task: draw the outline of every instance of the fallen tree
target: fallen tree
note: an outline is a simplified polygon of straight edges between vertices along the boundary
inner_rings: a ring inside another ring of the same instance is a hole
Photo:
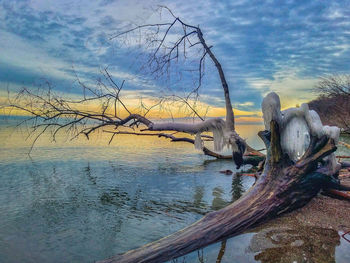
[[[110,143],[117,134],[126,133],[133,135],[151,136],[154,131],[180,132],[195,135],[195,140],[176,138],[174,134],[164,133],[160,136],[175,141],[186,141],[194,144],[197,149],[203,150],[204,154],[218,158],[233,158],[238,168],[243,164],[243,156],[245,152],[259,153],[247,145],[244,139],[239,136],[235,129],[235,121],[228,84],[222,66],[205,40],[200,27],[187,24],[173,14],[171,10],[161,5],[160,10],[165,10],[173,20],[171,22],[138,26],[111,37],[111,41],[133,33],[140,34],[136,39],[142,39],[142,30],[149,30],[145,34],[147,39],[145,45],[150,49],[145,52],[149,55],[143,68],[149,68],[151,75],[162,75],[169,72],[170,66],[180,59],[188,60],[191,54],[195,54],[197,68],[193,70],[198,77],[196,86],[190,89],[184,97],[175,93],[157,98],[152,105],[146,105],[141,99],[139,108],[132,109],[126,105],[123,95],[123,88],[126,84],[124,80],[119,85],[106,68],[101,70],[102,78],[97,79],[97,84],[93,86],[83,83],[75,71],[76,81],[83,94],[81,98],[75,99],[67,98],[56,93],[49,82],[45,83],[47,87],[37,89],[33,92],[30,88],[23,87],[12,100],[9,96],[9,102],[6,108],[8,113],[14,110],[33,116],[18,124],[29,124],[30,134],[34,136],[32,147],[43,133],[51,132],[53,142],[60,131],[71,132],[74,138],[82,135],[89,139],[90,134],[100,130],[111,133]],[[198,113],[198,99],[204,73],[205,60],[208,55],[216,68],[224,95],[226,113],[225,120],[221,118],[214,118],[206,119]],[[174,102],[179,107],[183,107],[188,116],[196,120],[191,123],[180,123],[175,121],[167,122],[153,122],[146,116],[154,109],[163,107]],[[207,149],[202,138],[212,140],[214,144],[214,152]],[[228,157],[218,153],[225,147],[232,149],[232,156]],[[88,106],[94,104],[98,104],[100,108],[90,111]],[[177,26],[175,33],[178,39],[174,42],[171,30]],[[146,126],[139,132],[134,131],[141,125]],[[201,133],[211,132],[211,137]]]
[[[322,126],[317,113],[313,111],[309,111],[306,105],[281,112],[279,98],[276,93],[271,93],[263,100],[263,111],[266,130],[258,133],[268,149],[264,167],[253,187],[236,202],[218,211],[209,213],[196,223],[178,232],[142,247],[100,262],[164,262],[186,254],[200,248],[232,236],[237,235],[270,219],[303,206],[311,200],[322,189],[350,190],[350,187],[341,185],[335,177],[341,167],[334,159],[333,153],[336,149],[336,145],[339,135],[339,129],[335,127]],[[301,138],[300,132],[305,129],[310,137]],[[299,137],[302,143],[295,146],[295,140]],[[303,151],[301,157],[293,154],[301,150]],[[305,147],[305,141],[309,141],[309,146]]]

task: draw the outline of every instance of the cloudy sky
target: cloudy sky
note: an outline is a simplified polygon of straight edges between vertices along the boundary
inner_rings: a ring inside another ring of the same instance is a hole
[[[210,0],[206,1],[178,0],[169,1],[105,0],[96,1],[82,0],[78,1],[66,0],[0,0],[0,96],[4,96],[7,89],[14,91],[22,86],[34,86],[44,80],[48,80],[55,85],[56,89],[68,95],[74,94],[78,92],[73,84],[76,72],[82,80],[88,82],[98,78],[100,69],[107,66],[117,81],[126,80],[125,92],[130,98],[155,96],[167,90],[175,93],[195,84],[190,75],[185,73],[175,82],[167,82],[160,79],[150,78],[147,72],[140,70],[139,51],[132,53],[138,48],[132,37],[121,43],[116,40],[109,40],[111,36],[140,24],[169,22],[170,17],[164,13],[161,17],[154,11],[159,4],[165,5],[172,9],[175,14],[190,24],[200,25],[208,43],[222,64],[230,87],[232,103],[237,110],[253,114],[259,111],[262,97],[270,91],[277,91],[280,95],[284,107],[308,101],[316,96],[311,91],[320,76],[336,73],[350,73],[350,1],[259,1],[250,0],[224,1]],[[202,101],[214,107],[219,108],[224,106],[222,92],[216,71],[207,59],[207,72],[200,92]]]

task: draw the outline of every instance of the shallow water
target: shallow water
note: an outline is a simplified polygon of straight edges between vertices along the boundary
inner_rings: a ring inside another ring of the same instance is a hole
[[[126,136],[120,135],[108,146],[109,137],[99,134],[88,141],[84,138],[73,141],[66,141],[63,133],[56,143],[51,143],[47,136],[40,139],[29,157],[30,141],[24,141],[25,131],[14,131],[5,121],[1,119],[0,132],[0,262],[93,262],[142,245],[160,238],[187,226],[211,211],[219,209],[235,200],[253,184],[253,178],[222,175],[219,171],[229,169],[235,171],[231,161],[214,161],[195,150],[192,145],[184,143],[172,143],[167,140],[150,137]],[[258,242],[269,231],[283,232],[279,225],[256,230],[227,240],[225,250],[220,262],[272,262],[265,259],[267,250],[273,248],[265,242]],[[224,244],[220,242],[178,260],[177,262],[200,262],[201,256],[205,262],[215,262]],[[337,230],[331,233],[326,229],[314,230],[321,236],[331,236],[338,240],[332,247],[341,247],[340,252],[330,250],[340,263],[348,258],[345,252],[350,250],[350,244],[340,238]],[[253,147],[262,148],[262,144],[255,134],[263,127],[258,125],[240,125],[237,132],[244,134]],[[288,230],[281,238],[273,241],[274,249],[291,237],[294,241],[295,235]],[[301,251],[292,246],[287,250],[291,258]],[[281,256],[275,253],[275,262],[285,262]]]

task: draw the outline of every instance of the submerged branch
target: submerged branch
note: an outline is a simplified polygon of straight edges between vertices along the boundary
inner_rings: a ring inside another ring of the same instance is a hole
[[[113,134],[112,139],[113,139],[115,135],[125,135],[148,136],[152,136],[161,137],[169,139],[173,142],[185,142],[190,143],[194,145],[195,144],[195,140],[190,138],[184,137],[175,137],[174,134],[160,133],[148,133],[138,132],[116,131],[106,131],[108,130],[104,131],[104,132]],[[250,164],[254,166],[256,166],[262,161],[266,158],[263,154],[259,154],[249,152],[243,156],[243,164]],[[232,155],[223,155],[215,152],[204,146],[203,146],[202,150],[205,155],[217,158],[217,159],[221,159],[232,160]],[[211,141],[212,136],[203,135],[201,136],[208,139]],[[112,140],[111,139],[110,142],[109,141],[110,144]]]

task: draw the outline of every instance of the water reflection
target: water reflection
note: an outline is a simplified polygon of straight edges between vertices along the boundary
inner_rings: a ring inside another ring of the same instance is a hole
[[[243,183],[242,180],[242,176],[236,175],[232,177],[232,187],[231,191],[232,195],[232,199],[231,201],[233,202],[239,199],[242,195],[244,191]]]
[[[216,263],[221,263],[222,260],[226,249],[226,245],[227,241],[225,240],[223,241],[221,241],[221,245],[220,248],[216,261]]]
[[[96,178],[98,177],[93,176],[91,170],[89,161],[88,164],[84,169],[84,171],[87,176],[87,177],[92,184],[96,185]]]
[[[195,188],[194,199],[193,205],[198,208],[202,207],[206,204],[203,202],[204,192],[204,187],[200,186],[199,186]]]
[[[100,200],[103,205],[112,205],[117,209],[123,207],[127,207],[130,212],[131,212],[130,217],[144,219],[155,214],[163,214],[181,220],[181,214],[188,213],[194,213],[202,216],[214,210],[219,210],[232,202],[225,199],[225,191],[220,187],[214,187],[212,191],[213,198],[210,205],[203,199],[204,197],[205,191],[203,186],[199,186],[194,188],[193,200],[170,200],[170,201],[154,199],[142,199],[142,189],[137,189],[133,195],[118,187],[111,189],[107,192],[101,193]],[[242,185],[239,191],[243,193],[244,190]],[[237,194],[237,191],[230,190]],[[235,188],[235,184],[231,185]]]
[[[225,207],[241,197],[243,193],[248,189],[244,187],[243,182],[243,178],[242,173],[247,171],[243,171],[240,173],[234,174],[232,177],[231,189],[230,192],[232,195],[232,199],[229,201],[225,200],[223,197],[224,192],[222,188],[218,187],[215,187],[212,192],[213,197],[211,205],[211,210],[218,210]],[[220,248],[215,261],[217,263],[221,263],[225,254],[227,240],[220,241]],[[196,260],[201,263],[208,262],[212,262],[206,260],[206,255],[203,248],[197,251],[197,256]],[[173,263],[183,262],[187,262],[187,257],[189,256],[185,256],[170,261]]]
[[[219,187],[215,187],[213,190],[212,194],[214,198],[213,198],[211,206],[212,210],[218,210],[228,205],[230,202],[227,201],[222,198],[223,192],[223,190]]]
[[[243,178],[244,178],[241,174],[237,173],[232,176],[232,180],[230,193],[232,194],[232,197],[230,201],[225,200],[223,197],[224,190],[219,187],[214,188],[212,193],[213,197],[214,197],[212,201],[211,208],[213,210],[218,210],[226,206],[240,198],[245,191],[246,191],[247,187],[244,187],[243,182]],[[248,179],[252,185],[253,179],[246,178],[248,182]],[[243,173],[245,172],[244,170]]]

